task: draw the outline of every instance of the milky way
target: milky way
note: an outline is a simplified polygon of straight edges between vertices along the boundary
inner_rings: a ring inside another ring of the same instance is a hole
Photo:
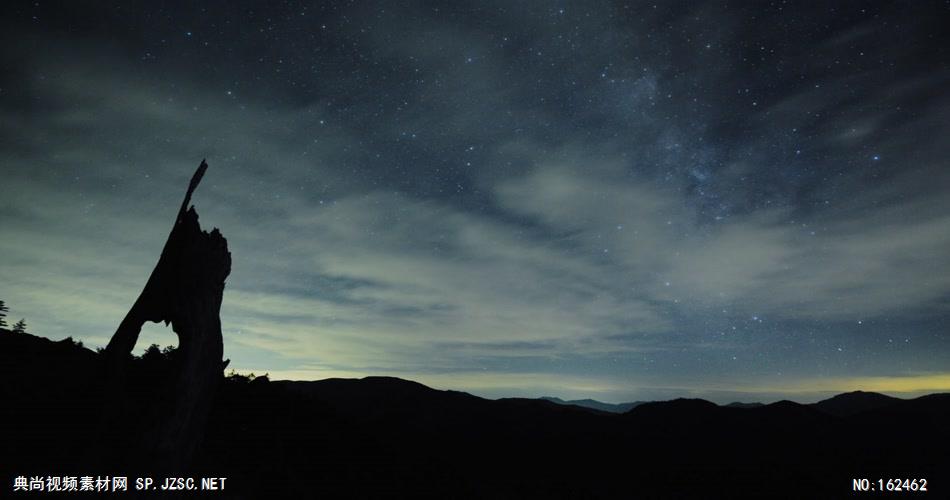
[[[104,345],[145,281],[163,242],[190,174],[205,156],[212,167],[194,200],[205,227],[221,227],[235,258],[222,312],[227,357],[237,369],[301,379],[387,374],[483,395],[590,397],[613,401],[696,395],[718,401],[789,398],[805,401],[852,388],[901,394],[950,390],[950,196],[950,54],[947,31],[950,9],[946,2],[824,4],[817,2],[700,3],[480,2],[231,3],[227,6],[20,3],[1,7],[0,148],[0,298],[39,335]],[[171,331],[153,325],[139,343],[175,343]]]

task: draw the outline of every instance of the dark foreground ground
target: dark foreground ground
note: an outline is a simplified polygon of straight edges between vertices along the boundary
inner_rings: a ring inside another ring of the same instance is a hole
[[[853,492],[853,479],[867,478],[874,489],[878,479],[927,479],[927,492],[892,492],[884,496],[896,498],[950,498],[950,394],[936,394],[907,401],[870,393],[848,393],[814,405],[783,402],[751,408],[723,407],[698,399],[643,404],[624,414],[612,414],[539,400],[520,399],[486,400],[465,393],[434,390],[413,382],[392,378],[296,382],[224,378],[206,434],[187,476],[227,477],[224,491],[148,492],[138,498],[689,498],[814,498],[875,497],[881,494]],[[136,361],[125,391],[107,396],[121,402],[127,417],[125,424],[97,430],[97,410],[104,396],[96,380],[98,355],[69,341],[58,342],[0,331],[0,415],[3,431],[0,446],[1,498],[40,497],[33,493],[13,492],[15,477],[127,475],[133,491],[135,478],[158,475],[136,466],[146,459],[135,456],[129,443],[139,441],[160,381],[173,362],[161,356]],[[108,470],[90,470],[85,451],[98,442],[114,457]],[[115,497],[134,498],[137,492],[114,493]],[[59,493],[64,499],[81,496],[77,493]]]

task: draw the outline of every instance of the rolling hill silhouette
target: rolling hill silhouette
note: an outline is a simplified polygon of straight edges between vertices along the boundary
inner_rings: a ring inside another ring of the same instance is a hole
[[[950,437],[950,394],[937,394],[909,400],[865,393],[847,393],[810,406],[786,401],[754,407],[720,406],[697,398],[645,403],[619,415],[537,399],[484,399],[462,392],[435,390],[418,383],[389,377],[292,382],[234,376],[224,379],[213,405],[209,425],[190,474],[229,477],[223,498],[335,498],[340,497],[487,498],[720,497],[819,498],[851,495],[853,478],[927,478],[932,496],[947,494],[945,479],[950,463],[945,445]],[[89,426],[94,423],[99,355],[68,340],[56,342],[26,334],[0,333],[0,393],[5,431],[1,464],[7,476],[38,474],[149,475],[152,471],[137,469],[137,457],[127,456],[122,470],[85,470],[81,451],[90,445]],[[123,401],[123,412],[133,418],[149,405],[174,360],[155,355],[134,361],[125,393],[111,395]],[[131,417],[116,436],[148,432]],[[109,446],[117,456],[130,452],[119,438]]]
[[[754,408],[759,407],[764,405],[758,402],[754,402],[748,403],[735,401],[737,402],[732,402],[726,405],[727,407],[740,408]]]
[[[873,392],[855,391],[837,395],[833,397],[813,404],[812,406],[828,414],[845,417],[857,414],[865,411],[878,409],[887,407],[901,401],[900,399]]]
[[[591,409],[609,413],[624,413],[643,403],[642,401],[619,403],[616,404],[603,402],[592,399],[566,400],[555,397],[546,396],[539,399],[565,405],[572,405]]]

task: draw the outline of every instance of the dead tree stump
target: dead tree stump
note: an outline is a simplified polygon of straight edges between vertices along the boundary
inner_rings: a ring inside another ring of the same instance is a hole
[[[174,224],[158,261],[141,293],[116,330],[104,352],[104,358],[110,394],[121,393],[129,360],[145,321],[170,323],[179,340],[177,373],[172,374],[150,414],[153,421],[146,424],[147,431],[137,445],[133,444],[139,463],[155,472],[178,473],[186,469],[203,436],[212,405],[227,362],[223,360],[223,340],[219,316],[225,281],[230,272],[231,259],[226,240],[216,228],[209,232],[202,231],[196,211],[189,205],[192,195],[208,167],[203,160],[192,178]],[[104,423],[120,414],[115,405],[106,404]]]

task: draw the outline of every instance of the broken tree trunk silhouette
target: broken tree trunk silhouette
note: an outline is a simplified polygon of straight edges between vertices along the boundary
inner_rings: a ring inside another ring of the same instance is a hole
[[[154,472],[177,472],[186,469],[203,435],[213,401],[227,361],[222,362],[223,340],[219,315],[225,280],[230,273],[231,259],[226,240],[215,227],[210,233],[201,230],[196,210],[188,203],[209,165],[203,160],[192,178],[174,224],[157,263],[141,293],[116,330],[104,352],[109,390],[106,395],[123,393],[129,360],[145,321],[170,323],[179,340],[177,372],[172,374],[153,404],[151,419],[140,442],[131,444],[137,459]],[[118,404],[106,404],[103,421],[108,428],[122,412]]]

